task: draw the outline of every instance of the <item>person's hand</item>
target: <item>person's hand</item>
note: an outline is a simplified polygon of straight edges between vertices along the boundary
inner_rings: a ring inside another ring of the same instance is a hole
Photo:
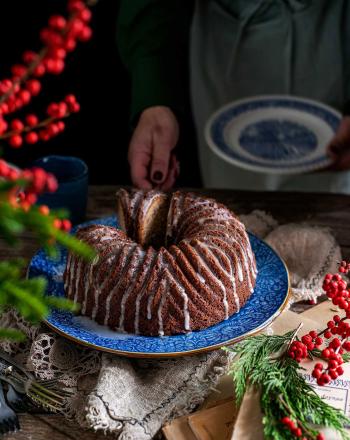
[[[179,165],[174,154],[172,152],[178,142],[179,134],[179,126],[176,117],[169,107],[161,106],[154,106],[143,111],[140,117],[129,146],[128,159],[130,166],[132,183],[137,187],[141,189],[147,189],[157,188],[166,191],[170,189],[174,184],[179,173]]]
[[[334,162],[329,169],[337,171],[341,171],[350,169],[350,116],[345,116],[342,120],[334,137],[331,141],[328,147],[328,153]]]

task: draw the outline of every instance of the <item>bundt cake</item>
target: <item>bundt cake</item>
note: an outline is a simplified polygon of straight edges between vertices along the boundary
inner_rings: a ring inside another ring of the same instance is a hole
[[[170,195],[155,190],[146,192],[137,190],[129,191],[122,189],[117,194],[117,215],[121,229],[100,225],[85,226],[78,230],[77,237],[92,246],[98,253],[91,263],[69,253],[64,277],[64,284],[67,297],[81,305],[81,314],[90,317],[99,323],[116,330],[145,335],[167,335],[185,333],[206,328],[228,318],[242,307],[253,292],[257,271],[255,261],[245,227],[229,209],[213,200],[201,197],[191,193],[176,192]]]

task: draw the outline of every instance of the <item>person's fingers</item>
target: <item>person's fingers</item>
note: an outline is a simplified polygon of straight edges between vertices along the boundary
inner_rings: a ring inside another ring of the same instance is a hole
[[[346,116],[344,117],[343,117],[340,123],[335,136],[335,141],[338,142],[342,143],[345,141],[349,141],[350,139],[350,116]]]
[[[350,143],[345,149],[343,146],[338,149],[338,153],[336,149],[332,150],[335,151],[334,156],[334,162],[330,168],[330,170],[337,171],[342,171],[350,169]]]
[[[152,189],[152,185],[148,178],[150,162],[151,162],[151,152],[152,148],[150,142],[150,137],[146,135],[140,134],[140,129],[137,128],[131,140],[128,153],[128,162],[129,160],[131,178],[133,185],[141,189],[147,190]]]
[[[155,135],[153,141],[153,149],[150,176],[151,181],[156,184],[162,184],[168,173],[169,169],[169,162],[170,158],[171,150],[175,145],[172,145],[171,139],[165,135],[162,137]]]
[[[161,185],[165,180],[169,171],[171,151],[173,150],[177,143],[178,139],[178,128],[176,118],[164,122],[164,124],[157,126],[153,133],[153,145],[152,160],[150,174],[150,180],[157,185]]]
[[[134,186],[139,187],[137,188],[148,190],[152,189],[152,183],[148,179],[148,171],[150,160],[150,154],[144,151],[134,151],[130,156],[131,179]]]
[[[131,176],[133,184],[142,189],[150,189],[154,186],[160,186],[166,179],[169,172],[169,164],[171,151],[177,144],[179,132],[178,122],[173,112],[168,107],[156,106],[144,110],[140,117],[129,147],[128,158],[131,170]]]
[[[350,146],[350,117],[347,116],[342,119],[335,135],[329,144],[327,148],[327,152],[332,159],[337,160]]]
[[[176,157],[173,153],[170,160],[170,165],[168,174],[165,180],[159,187],[160,190],[165,191],[169,191],[174,185],[179,175],[180,169],[179,163],[176,158]]]

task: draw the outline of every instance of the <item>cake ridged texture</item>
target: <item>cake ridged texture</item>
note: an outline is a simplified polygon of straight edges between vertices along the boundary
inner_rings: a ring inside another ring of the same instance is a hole
[[[117,193],[117,215],[123,230],[101,225],[92,225],[78,229],[77,237],[94,248],[97,255],[93,261],[87,262],[69,253],[64,277],[64,284],[67,297],[77,303],[81,304],[81,314],[117,331],[148,335],[170,335],[200,330],[221,322],[240,310],[252,294],[257,274],[256,263],[244,225],[239,220],[228,208],[212,199],[208,199],[191,193],[174,192],[171,196],[157,191],[127,191],[123,189]]]

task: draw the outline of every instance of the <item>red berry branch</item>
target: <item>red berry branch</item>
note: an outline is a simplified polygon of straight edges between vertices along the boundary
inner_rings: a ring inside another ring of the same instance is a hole
[[[65,67],[66,58],[68,53],[74,51],[78,42],[86,42],[92,37],[92,31],[89,25],[91,18],[91,11],[82,0],[69,0],[67,6],[67,17],[56,15],[51,16],[48,21],[48,25],[40,33],[40,37],[43,47],[38,52],[27,51],[22,55],[23,63],[12,66],[11,71],[12,77],[0,81],[0,140],[5,139],[12,148],[20,148],[23,143],[34,144],[39,140],[47,141],[64,130],[65,125],[62,119],[67,117],[74,113],[79,111],[80,107],[74,95],[68,95],[63,102],[49,104],[47,111],[48,117],[40,121],[36,115],[28,115],[23,121],[17,118],[9,121],[8,117],[13,113],[31,102],[32,98],[40,93],[42,86],[40,79],[46,74],[52,74],[56,75],[62,73]]]
[[[38,195],[39,195],[45,192],[54,192],[58,189],[58,184],[54,175],[40,168],[37,168],[21,170],[16,169],[11,166],[4,160],[0,158],[0,177],[3,181],[12,182],[13,184],[10,190],[6,192],[6,198],[1,200],[1,202],[7,201],[14,209],[21,209],[27,213],[37,201]],[[60,229],[64,231],[69,232],[71,228],[71,220],[54,218],[52,224],[56,229]],[[50,213],[50,209],[45,205],[40,205],[37,210],[43,215],[47,217]]]
[[[295,420],[295,421],[291,418],[287,416],[286,416],[281,419],[281,423],[285,426],[285,428],[289,430],[291,434],[297,438],[301,438],[301,440],[315,439],[316,440],[326,440],[324,434],[320,433],[317,434],[316,437],[306,428],[306,426],[299,421]],[[303,436],[303,435],[307,435],[308,437]]]
[[[29,144],[35,144],[40,140],[47,141],[60,133],[64,130],[65,126],[63,119],[80,110],[80,106],[73,94],[67,95],[63,102],[56,103],[52,103],[48,106],[47,111],[48,117],[39,122],[38,118],[35,114],[30,114],[25,117],[23,121],[20,119],[13,119],[10,124],[10,128],[2,122],[0,122],[0,139],[8,139],[9,145],[14,148],[18,148],[22,146],[23,140]],[[5,127],[5,129],[2,133],[1,127]]]
[[[344,358],[346,352],[350,352],[350,323],[346,321],[350,319],[350,288],[347,281],[342,277],[350,272],[350,262],[342,261],[339,266],[339,274],[326,274],[323,284],[323,289],[330,300],[336,306],[343,312],[343,316],[337,314],[327,323],[327,327],[320,331],[312,330],[298,339],[297,334],[300,328],[295,332],[287,348],[287,356],[299,363],[306,358],[318,358],[321,360],[314,364],[312,375],[316,380],[319,386],[324,386],[335,380],[345,372],[341,364],[349,360]],[[324,440],[325,438],[321,432],[316,435],[308,430],[306,426],[291,412],[289,406],[282,399],[281,404],[285,409],[288,415],[283,417],[279,422],[295,437],[304,440],[309,439]]]
[[[317,393],[311,384],[307,382],[300,372],[301,364],[306,358],[314,362],[312,375],[316,380],[318,385],[323,386],[336,379],[344,373],[343,362],[350,362],[350,287],[345,277],[350,271],[350,263],[343,261],[339,267],[339,273],[327,275],[324,280],[323,288],[328,297],[340,310],[339,314],[335,314],[322,331],[312,330],[300,337],[298,336],[303,325],[302,323],[294,330],[281,335],[273,335],[261,334],[250,337],[225,350],[234,352],[235,360],[232,364],[230,373],[233,378],[235,395],[237,406],[241,403],[246,392],[252,388],[259,391],[259,403],[263,417],[264,439],[278,439],[325,440],[325,436],[320,431],[319,427],[329,427],[340,438],[346,440],[350,438],[346,430],[350,424],[350,420],[343,411],[332,406]],[[335,438],[334,434],[328,439]]]
[[[320,432],[315,433],[309,430],[307,426],[299,420],[297,418],[293,413],[290,408],[281,395],[279,395],[278,400],[289,415],[290,416],[284,416],[280,421],[285,428],[290,431],[291,435],[297,438],[301,438],[301,440],[326,440],[324,435]]]
[[[325,363],[317,362],[314,366],[312,375],[317,381],[318,385],[323,386],[336,379],[344,373],[342,365],[344,363],[343,354],[350,351],[350,323],[345,321],[350,320],[350,289],[347,282],[342,276],[348,274],[350,267],[350,262],[342,261],[339,267],[339,274],[326,274],[323,284],[323,289],[330,300],[346,314],[342,317],[337,314],[327,323],[327,327],[318,333],[314,330],[303,336],[301,341],[297,340],[293,342],[288,351],[288,356],[300,362],[307,357],[319,357]],[[318,349],[322,346],[322,351]]]
[[[79,111],[80,107],[74,95],[70,94],[59,102],[53,102],[48,105],[45,116],[40,118],[32,113],[18,117],[12,117],[14,113],[30,103],[33,97],[37,96],[42,88],[42,79],[45,74],[60,74],[64,69],[68,53],[74,50],[78,42],[88,41],[91,37],[91,29],[88,24],[91,18],[91,11],[82,0],[67,0],[67,16],[55,15],[50,17],[46,28],[41,31],[40,36],[42,47],[38,52],[27,51],[23,54],[22,63],[14,65],[11,69],[11,76],[0,81],[0,140],[6,141],[12,148],[19,148],[25,143],[34,144],[40,140],[47,141],[64,130],[66,118]],[[47,205],[35,206],[39,195],[45,192],[55,192],[58,187],[56,177],[40,168],[20,170],[0,158],[0,230],[1,238],[11,245],[15,244],[23,231],[27,230],[37,237],[38,243],[53,255],[59,250],[54,244],[59,243],[84,259],[94,258],[94,252],[90,247],[67,233],[71,228],[71,224],[63,212],[51,212]],[[74,310],[74,304],[66,300],[45,295],[45,279],[40,277],[27,279],[23,276],[25,272],[25,261],[19,260],[0,261],[0,314],[4,308],[13,307],[24,319],[37,324],[49,314],[50,308],[56,307]],[[0,338],[10,338],[23,339],[24,334],[14,329],[0,328]],[[87,0],[91,5],[94,0]]]
[[[0,81],[0,140],[6,140],[12,148],[20,148],[24,142],[28,144],[35,144],[40,140],[46,142],[66,129],[64,119],[80,110],[80,106],[74,95],[69,94],[62,101],[50,103],[46,110],[46,116],[40,120],[36,114],[30,113],[22,117],[9,119],[13,113],[31,102],[32,98],[38,95],[43,87],[40,79],[46,74],[59,74],[64,70],[67,54],[75,49],[78,42],[86,42],[91,38],[92,32],[88,24],[91,19],[91,11],[82,0],[67,0],[67,16],[53,15],[49,18],[47,26],[40,33],[40,39],[44,46],[37,52],[26,50],[22,57],[23,63],[13,65],[11,69],[12,77]],[[46,191],[55,192],[58,186],[54,176],[38,168],[20,171],[12,167],[3,160],[0,160],[0,179],[13,183],[5,198],[13,208],[19,208],[27,212],[36,203],[38,195]],[[56,228],[66,231],[70,230],[70,220],[54,219],[53,223]],[[50,214],[49,207],[40,207],[38,211],[44,215]]]

